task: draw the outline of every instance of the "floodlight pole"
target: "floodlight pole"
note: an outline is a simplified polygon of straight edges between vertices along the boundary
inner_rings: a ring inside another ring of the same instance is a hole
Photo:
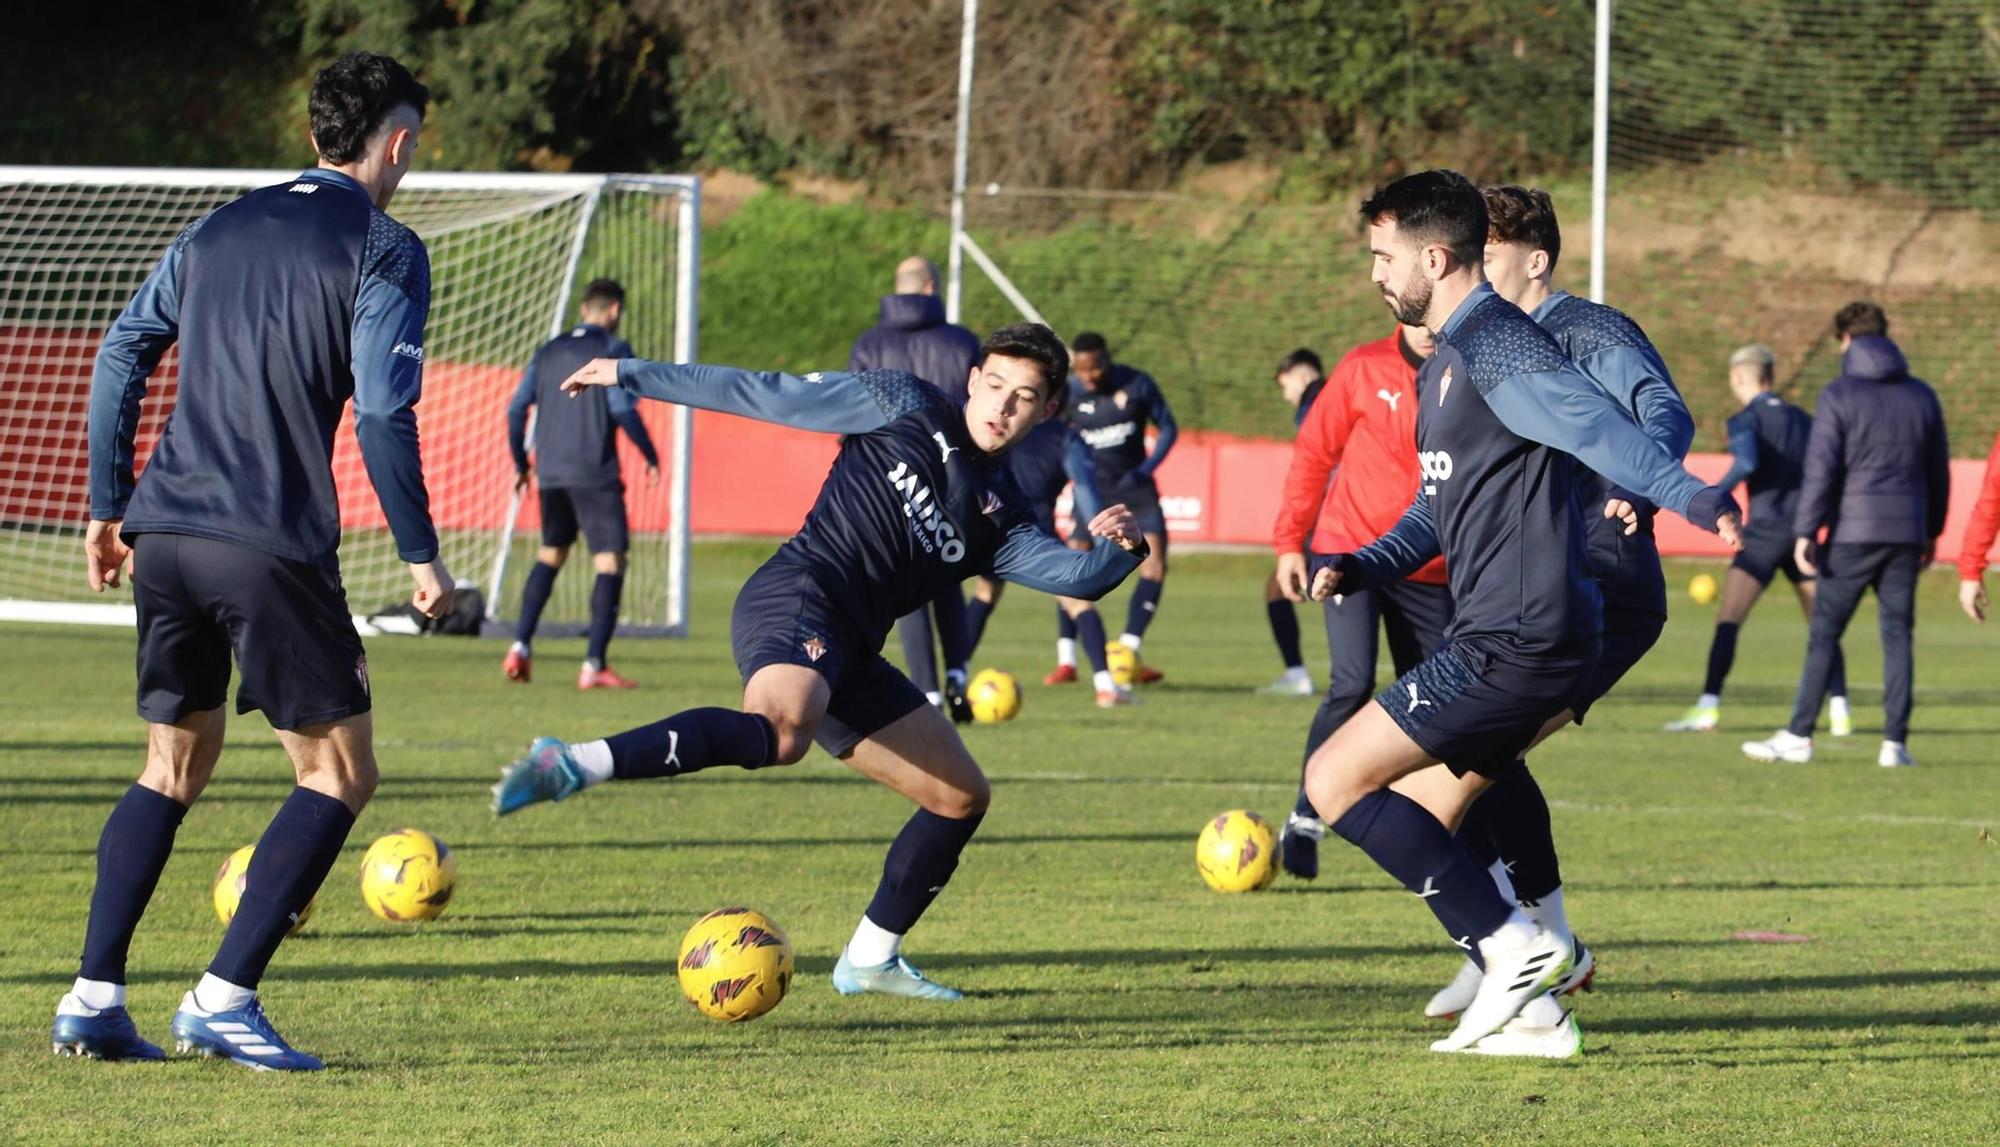
[[[1589,296],[1592,301],[1603,303],[1608,259],[1607,245],[1608,157],[1612,0],[1597,0],[1596,8],[1591,210],[1592,255],[1590,269]]]
[[[964,259],[959,242],[965,230],[965,198],[968,178],[970,122],[976,43],[978,0],[964,0],[956,121],[956,140],[953,175],[945,309],[948,322],[959,323],[961,314]]]

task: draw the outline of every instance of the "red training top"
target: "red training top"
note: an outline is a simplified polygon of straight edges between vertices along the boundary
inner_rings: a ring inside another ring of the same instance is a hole
[[[1988,555],[2000,530],[2000,436],[1997,436],[1982,479],[1979,496],[1973,510],[1960,546],[1958,564],[1962,580],[1979,580],[1986,568]]]
[[[1406,360],[1398,329],[1387,338],[1355,347],[1337,363],[1296,435],[1281,508],[1274,526],[1274,548],[1279,554],[1305,551],[1310,531],[1310,550],[1324,554],[1351,552],[1383,535],[1398,521],[1419,493],[1419,470],[1415,434],[1417,416],[1416,369]],[[1445,568],[1441,556],[1411,575],[1410,580],[1432,584],[1445,584]]]

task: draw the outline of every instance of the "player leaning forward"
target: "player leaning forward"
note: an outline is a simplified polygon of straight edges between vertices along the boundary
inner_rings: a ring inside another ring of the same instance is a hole
[[[1476,995],[1438,1051],[1472,1050],[1561,978],[1571,956],[1569,943],[1533,923],[1502,895],[1471,849],[1452,835],[1472,801],[1526,749],[1548,719],[1590,697],[1601,649],[1602,603],[1588,565],[1573,455],[1592,471],[1736,542],[1737,512],[1727,494],[1688,475],[1642,432],[1610,396],[1571,365],[1551,336],[1485,282],[1482,260],[1490,225],[1479,188],[1456,173],[1433,170],[1390,183],[1365,202],[1375,281],[1400,322],[1433,329],[1438,347],[1419,373],[1417,436],[1422,484],[1413,507],[1390,533],[1362,550],[1315,561],[1314,597],[1386,583],[1442,553],[1457,613],[1439,649],[1351,718],[1314,753],[1307,766],[1307,795],[1333,828],[1421,898],[1485,972]]]
[[[924,380],[898,371],[790,374],[631,360],[593,360],[564,383],[573,394],[589,386],[616,386],[642,396],[846,437],[803,528],[751,577],[735,601],[732,644],[744,684],[742,709],[696,708],[602,740],[568,744],[540,737],[494,788],[494,810],[503,815],[540,800],[559,800],[599,782],[676,776],[720,765],[754,768],[799,762],[814,741],[856,770],[920,806],[890,847],[876,895],[832,973],[836,989],[955,1000],[960,993],[926,980],[899,955],[900,941],[946,884],[989,805],[989,785],[948,719],[879,652],[894,622],[968,576],[982,573],[1069,598],[1097,599],[1138,568],[1148,551],[1132,515],[1120,504],[1097,514],[1088,530],[1117,544],[1076,552],[1044,533],[1010,476],[1005,454],[1056,409],[1056,392],[1068,375],[1068,351],[1047,327],[1021,323],[986,338],[962,408]]]
[[[414,604],[431,617],[448,610],[448,586],[428,508],[415,419],[430,288],[427,252],[414,234],[383,213],[414,155],[428,91],[390,57],[354,52],[317,73],[310,95],[310,126],[320,165],[285,183],[253,191],[184,230],[106,335],[95,364],[90,403],[91,519],[84,546],[92,588],[113,584],[129,552],[138,622],[138,713],[150,723],[147,766],[110,815],[102,834],[79,979],[57,1007],[55,1049],[114,1059],[161,1059],[161,1050],[140,1037],[123,1007],[126,953],[188,807],[201,793],[222,751],[232,652],[241,674],[236,711],[262,710],[293,761],[298,782],[255,847],[241,903],[205,976],[184,998],[171,1026],[180,1047],[270,1070],[318,1070],[321,1061],[290,1048],[266,1019],[255,991],[282,939],[319,888],[377,782],[366,665],[341,585],[336,553],[341,534],[331,463],[336,424],[351,393],[359,445],[397,546],[417,585]],[[175,341],[181,350],[177,403],[134,490],[134,435],[147,377]]]

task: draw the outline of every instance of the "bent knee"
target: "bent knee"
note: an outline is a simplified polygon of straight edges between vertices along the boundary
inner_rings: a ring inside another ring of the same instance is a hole
[[[776,748],[774,765],[792,765],[801,762],[814,744],[813,731],[796,724],[774,722]]]
[[[1342,817],[1371,790],[1371,786],[1359,782],[1353,777],[1345,776],[1329,754],[1316,751],[1306,766],[1304,788],[1308,799],[1323,821],[1330,825]]]
[[[944,788],[923,803],[926,810],[943,818],[960,820],[982,815],[989,810],[991,799],[990,784],[982,773],[974,783]]]

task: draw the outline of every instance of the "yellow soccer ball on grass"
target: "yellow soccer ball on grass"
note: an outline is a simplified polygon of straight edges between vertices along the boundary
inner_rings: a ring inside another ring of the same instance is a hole
[[[1135,683],[1138,666],[1138,657],[1136,652],[1122,642],[1114,641],[1107,644],[1106,649],[1107,668],[1116,684],[1129,688]]]
[[[1695,603],[1705,605],[1714,601],[1719,594],[1719,585],[1711,574],[1703,573],[1695,576],[1689,581],[1688,592],[1690,597]]]
[[[225,927],[233,920],[247,885],[247,873],[254,851],[255,845],[245,845],[231,853],[217,872],[212,887],[212,904],[217,915]],[[287,934],[296,934],[310,918],[316,905],[316,896],[297,916]]]
[[[444,912],[456,888],[456,857],[440,839],[419,829],[407,828],[376,839],[363,858],[360,882],[364,902],[377,917],[389,922],[414,922],[434,919]]]
[[[975,720],[980,723],[996,723],[1013,719],[1019,713],[1022,706],[1022,692],[1016,678],[1000,669],[987,668],[978,672],[967,685],[966,698]]]
[[[753,1019],[770,1011],[785,997],[794,973],[794,954],[785,933],[769,917],[746,907],[730,907],[713,911],[700,918],[684,935],[677,958],[677,980],[686,999],[706,1017],[731,1023]]]
[[[1217,892],[1234,893],[1261,890],[1274,881],[1278,865],[1278,838],[1270,823],[1257,813],[1238,809],[1223,813],[1211,819],[1200,834],[1197,845],[1197,867],[1204,881]]]

